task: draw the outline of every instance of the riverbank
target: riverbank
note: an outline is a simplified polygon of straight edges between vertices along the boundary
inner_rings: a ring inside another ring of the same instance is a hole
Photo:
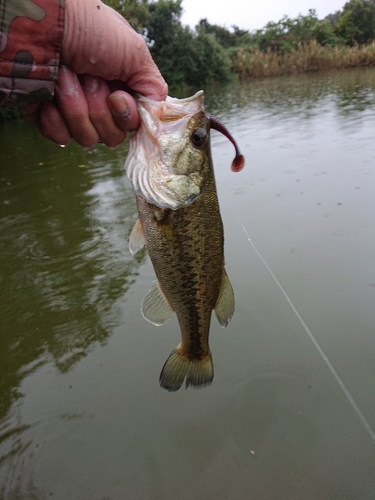
[[[349,47],[348,46],[324,47],[316,42],[313,42],[307,45],[301,45],[295,50],[284,54],[270,51],[264,52],[250,47],[246,48],[239,48],[236,52],[232,54],[232,69],[239,76],[240,80],[286,75],[292,75],[309,72],[326,71],[334,69],[340,69],[369,66],[375,66],[375,42],[370,45]]]
[[[266,51],[261,51],[252,47],[243,47],[237,48],[231,53],[232,69],[233,73],[242,81],[259,78],[293,75],[304,73],[361,67],[375,66],[375,40],[371,45],[351,47],[347,46],[323,46],[314,41],[307,45],[301,45],[295,50],[285,53]],[[0,122],[21,117],[18,109],[10,109],[0,108]]]

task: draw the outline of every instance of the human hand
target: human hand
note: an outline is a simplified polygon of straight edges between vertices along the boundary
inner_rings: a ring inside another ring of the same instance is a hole
[[[65,0],[65,25],[61,56],[61,66],[55,89],[54,100],[30,105],[23,108],[23,112],[39,129],[45,137],[61,145],[67,145],[72,138],[83,147],[91,147],[99,141],[112,148],[125,140],[127,132],[136,130],[140,123],[135,99],[125,90],[130,89],[155,100],[164,100],[167,95],[167,86],[152,58],[145,42],[118,13],[98,0]]]

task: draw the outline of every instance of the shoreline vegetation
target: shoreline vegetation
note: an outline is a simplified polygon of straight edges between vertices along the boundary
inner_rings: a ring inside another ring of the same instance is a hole
[[[210,24],[207,19],[201,19],[194,29],[182,25],[180,20],[183,10],[183,0],[103,0],[126,18],[131,25],[146,39],[153,57],[161,72],[172,89],[180,87],[201,87],[207,84],[217,82],[227,82],[236,77],[243,81],[251,79],[358,67],[375,66],[375,0],[343,0],[343,9],[330,14],[323,19],[319,19],[315,10],[311,8],[306,15],[300,14],[295,18],[284,17],[277,22],[271,21],[261,29],[250,31],[241,29],[236,26],[226,27]]]
[[[299,45],[298,48],[286,53],[263,52],[259,50],[250,48],[239,48],[232,61],[232,67],[235,74],[237,74],[240,80],[244,81],[255,78],[261,78],[301,74],[299,73],[319,72],[342,69],[361,67],[375,66],[375,41],[371,45],[361,46],[357,45],[353,47],[345,46],[322,46],[313,40],[309,45]]]
[[[263,29],[251,31],[243,30],[234,25],[229,28],[211,24],[205,19],[201,19],[194,29],[182,25],[180,20],[183,12],[183,0],[104,0],[104,2],[119,12],[146,41],[153,57],[161,72],[169,85],[171,92],[184,88],[196,89],[215,82],[230,82],[234,77],[244,81],[253,79],[357,67],[375,66],[375,0],[350,0],[344,4],[342,9],[331,14],[319,20],[315,10],[310,9],[306,15],[301,14],[293,19],[285,16],[277,22],[269,22]],[[19,111],[0,109],[0,121],[19,116]]]

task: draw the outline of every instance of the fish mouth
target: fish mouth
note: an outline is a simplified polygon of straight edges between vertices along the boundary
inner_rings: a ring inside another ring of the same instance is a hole
[[[126,172],[136,194],[143,197],[147,201],[162,208],[169,208],[173,210],[189,205],[199,196],[203,182],[201,171],[201,164],[190,142],[191,129],[205,114],[203,102],[204,91],[200,90],[193,96],[181,99],[169,97],[164,101],[158,102],[143,96],[138,97],[138,108],[141,119],[141,127],[131,140],[129,151],[125,165]],[[181,161],[187,150],[191,150],[192,161]]]
[[[176,98],[169,96],[168,95],[165,101],[155,101],[140,94],[137,94],[138,102],[147,102],[152,105],[156,103],[164,102],[168,104],[172,104],[175,107],[185,106],[186,108],[186,104],[191,103],[196,101],[204,95],[204,91],[203,90],[199,90],[192,96],[184,98]]]

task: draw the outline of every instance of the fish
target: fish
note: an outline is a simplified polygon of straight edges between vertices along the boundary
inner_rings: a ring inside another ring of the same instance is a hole
[[[162,369],[159,380],[161,387],[171,392],[179,390],[185,381],[186,387],[202,387],[212,383],[214,375],[213,362],[209,344],[209,335],[212,311],[214,310],[220,325],[226,327],[234,312],[234,293],[225,269],[224,254],[224,234],[217,193],[210,147],[210,129],[216,129],[225,134],[235,146],[236,154],[232,164],[232,171],[240,171],[244,165],[244,158],[225,126],[205,111],[203,90],[190,97],[181,99],[169,97],[163,102],[155,101],[142,96],[138,97],[138,108],[141,119],[141,127],[131,139],[125,166],[126,172],[135,192],[138,212],[138,218],[130,235],[129,250],[133,255],[146,245],[157,279],[143,301],[141,307],[142,316],[151,323],[158,326],[163,325],[175,312],[181,331],[181,341],[169,356]]]

